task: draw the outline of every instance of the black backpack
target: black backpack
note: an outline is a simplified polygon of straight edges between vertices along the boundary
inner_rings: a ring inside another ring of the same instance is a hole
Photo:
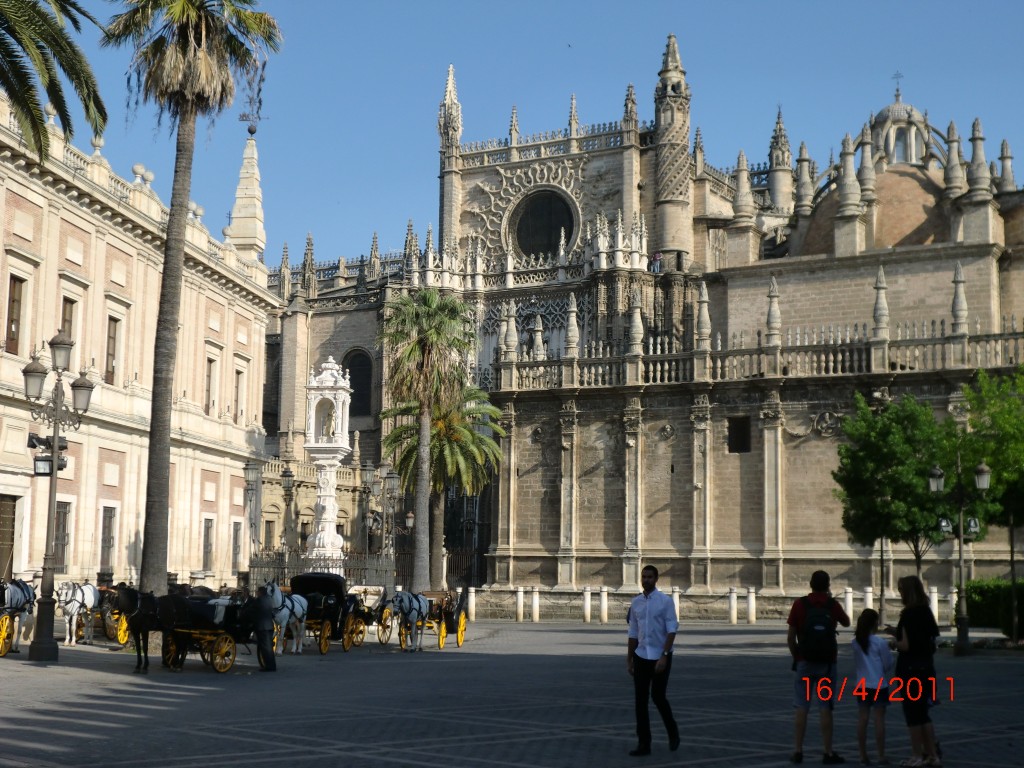
[[[799,632],[798,645],[799,654],[808,662],[831,663],[835,660],[837,651],[836,623],[832,617],[832,608],[835,602],[831,596],[824,605],[813,604],[806,596],[802,598],[805,610],[805,617]]]

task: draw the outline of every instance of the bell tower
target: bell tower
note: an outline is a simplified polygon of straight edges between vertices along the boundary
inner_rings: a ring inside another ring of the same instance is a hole
[[[693,249],[693,214],[691,204],[691,159],[689,149],[690,109],[691,92],[686,82],[675,36],[669,35],[655,96],[656,196],[656,245],[652,250],[662,251],[667,270],[687,270],[692,259]]]

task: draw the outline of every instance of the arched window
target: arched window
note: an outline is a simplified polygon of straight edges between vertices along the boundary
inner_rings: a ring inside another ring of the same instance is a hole
[[[894,163],[904,163],[908,161],[907,132],[905,128],[897,128],[895,132],[894,147]]]
[[[372,362],[369,356],[360,351],[353,351],[346,357],[343,367],[348,369],[352,391],[350,409],[349,413],[352,417],[372,415],[372,393],[373,371]]]

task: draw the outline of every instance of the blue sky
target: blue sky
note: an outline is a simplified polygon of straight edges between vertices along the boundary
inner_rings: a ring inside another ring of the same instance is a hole
[[[293,263],[301,257],[307,232],[313,234],[317,262],[367,254],[375,230],[383,250],[401,248],[410,217],[423,240],[428,224],[437,225],[438,160],[437,113],[448,65],[454,63],[466,142],[506,136],[513,104],[524,135],[566,126],[571,93],[576,95],[581,124],[619,120],[628,83],[635,84],[641,121],[653,118],[653,93],[668,33],[675,33],[692,92],[692,127],[701,126],[708,163],[730,168],[742,148],[752,162],[764,161],[779,104],[795,152],[802,139],[820,164],[875,112],[893,100],[894,72],[902,72],[902,96],[944,129],[953,119],[962,135],[979,116],[985,129],[987,158],[997,159],[1002,138],[1018,153],[1017,179],[1024,179],[1024,60],[1019,51],[1024,24],[1024,3],[977,0],[972,3],[865,0],[850,5],[820,0],[771,2],[558,2],[349,2],[345,0],[264,0],[260,7],[278,18],[285,42],[268,66],[258,142],[268,240],[266,262],[276,267],[285,241]],[[169,201],[174,142],[166,124],[158,128],[152,108],[126,109],[125,73],[130,52],[98,49],[96,33],[86,28],[81,42],[94,64],[111,117],[103,152],[117,173],[131,179],[130,167],[139,161],[155,173],[154,187],[165,202]],[[206,209],[204,222],[218,238],[232,205],[247,127],[237,117],[247,107],[241,98],[212,125],[200,123],[191,197]],[[74,144],[91,152],[86,124],[79,119]],[[106,20],[118,3],[86,2]]]

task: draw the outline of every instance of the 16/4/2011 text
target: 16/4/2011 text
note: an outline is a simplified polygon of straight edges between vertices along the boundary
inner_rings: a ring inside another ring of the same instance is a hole
[[[814,678],[805,676],[801,678],[805,685],[806,700],[833,701],[840,702],[851,684],[853,689],[848,694],[863,701],[878,701],[882,696],[890,702],[917,701],[923,699],[936,701],[945,694],[947,683],[949,700],[954,702],[954,678],[916,677],[904,678],[900,677],[882,678],[877,681],[868,681],[863,678],[853,681],[846,677],[833,680],[828,677]]]

